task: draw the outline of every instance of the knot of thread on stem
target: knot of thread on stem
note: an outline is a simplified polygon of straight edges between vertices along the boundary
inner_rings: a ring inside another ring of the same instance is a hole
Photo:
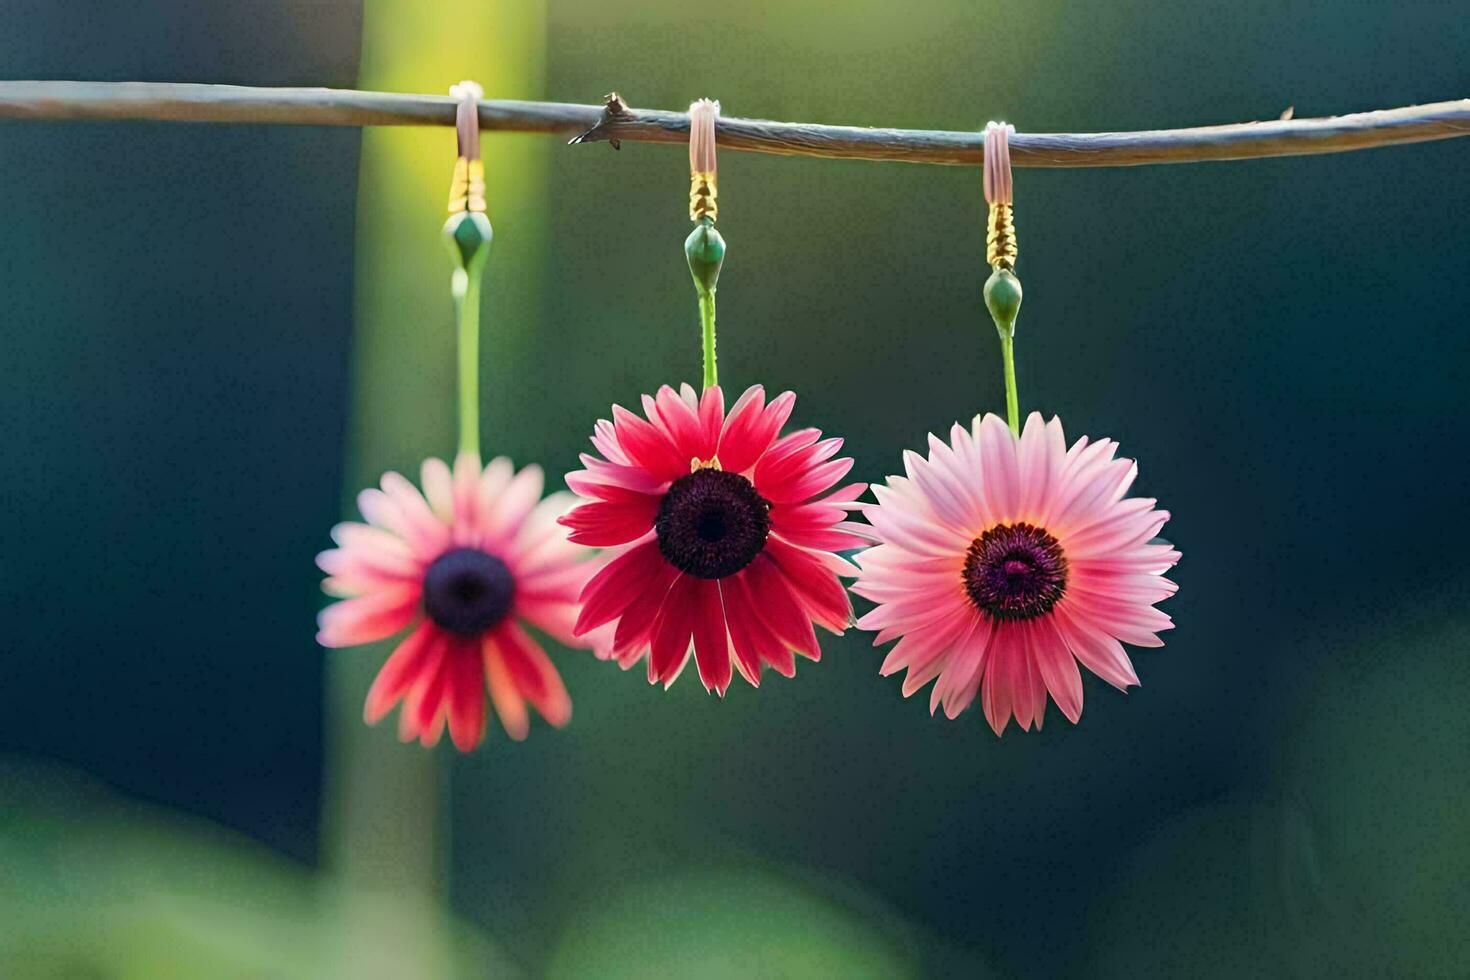
[[[986,128],[983,176],[984,193],[989,206],[987,229],[987,261],[993,268],[1014,271],[1018,253],[1013,210],[1013,188],[1008,139],[1009,134],[1014,132],[1014,127],[1008,124],[992,122]]]
[[[475,82],[466,80],[450,88],[450,94],[460,100],[456,113],[456,125],[458,154],[451,182],[447,208],[450,215],[464,212],[485,213],[487,208],[484,164],[481,155],[478,103],[483,96],[483,89]]]
[[[714,222],[718,216],[718,198],[715,135],[715,123],[720,113],[720,102],[701,98],[690,106],[690,139],[689,146],[691,183],[689,198],[689,214],[691,222],[707,218]]]

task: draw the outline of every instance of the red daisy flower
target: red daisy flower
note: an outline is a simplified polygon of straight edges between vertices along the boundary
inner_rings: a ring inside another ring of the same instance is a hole
[[[793,651],[816,661],[820,654],[813,623],[840,635],[850,623],[851,605],[838,575],[857,571],[833,552],[867,545],[863,526],[845,520],[866,484],[831,489],[852,467],[851,458],[833,458],[843,442],[810,428],[779,437],[796,399],[789,391],[767,404],[761,386],[748,388],[726,416],[721,388],[710,385],[699,398],[687,384],[678,392],[667,386],[642,399],[646,419],[615,405],[612,421],[599,420],[591,441],[603,458],[583,453],[584,469],[568,475],[567,485],[588,500],[561,519],[573,542],[618,550],[582,591],[583,609],[574,629],[578,635],[610,625],[615,633],[608,654],[626,669],[648,655],[648,680],[669,686],[685,667],[692,649],[703,686],[724,695],[735,669],[755,687],[766,663],[788,678],[796,672]]]
[[[331,648],[379,641],[413,627],[381,669],[366,698],[365,720],[374,725],[401,701],[399,737],[435,745],[447,724],[453,744],[463,752],[474,748],[484,737],[487,689],[506,734],[519,741],[529,729],[528,703],[555,727],[570,720],[571,704],[557,671],[538,642],[524,627],[528,624],[570,646],[589,646],[607,638],[607,630],[583,642],[572,637],[577,597],[596,566],[587,550],[571,543],[556,521],[574,501],[570,493],[541,498],[544,478],[539,467],[529,466],[516,473],[508,459],[498,458],[482,469],[476,455],[464,452],[452,470],[439,458],[422,464],[423,493],[397,472],[384,474],[380,489],[364,489],[357,501],[367,524],[346,521],[331,531],[338,546],[319,555],[316,562],[327,575],[322,589],[343,599],[320,612],[318,642]]]

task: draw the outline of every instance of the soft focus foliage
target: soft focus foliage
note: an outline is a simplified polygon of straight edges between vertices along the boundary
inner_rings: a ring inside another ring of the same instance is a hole
[[[1470,899],[1470,760],[1470,626],[1460,612],[1449,618],[1441,605],[1399,611],[1399,628],[1355,641],[1332,636],[1333,668],[1305,683],[1299,717],[1282,740],[1280,773],[1266,786],[1197,809],[1174,821],[1134,854],[1091,931],[1095,961],[1105,975],[1178,975],[1234,977],[1281,968],[1296,976],[1457,976],[1470,961],[1470,934],[1462,927]]]
[[[504,954],[474,930],[449,919],[442,908],[397,893],[357,891],[285,859],[258,844],[214,826],[119,801],[101,789],[54,770],[6,766],[0,772],[0,976],[44,980],[92,977],[125,980],[197,977],[237,980],[265,977],[282,980],[395,975],[452,978],[515,975]]]
[[[633,980],[648,977],[697,977],[721,980],[755,977],[782,978],[820,977],[897,980],[923,975],[911,946],[890,917],[875,919],[876,909],[863,914],[773,872],[752,868],[683,874],[630,885],[590,905],[583,914],[569,922],[552,957],[548,975],[557,980]]]

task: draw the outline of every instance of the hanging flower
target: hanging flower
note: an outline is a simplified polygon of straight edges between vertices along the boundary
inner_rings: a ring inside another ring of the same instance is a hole
[[[375,642],[412,628],[385,663],[366,697],[365,719],[374,725],[400,702],[399,737],[435,745],[447,724],[453,744],[463,752],[474,748],[483,738],[486,717],[485,688],[509,737],[525,739],[529,725],[527,703],[555,727],[567,724],[572,707],[559,675],[541,645],[525,628],[528,624],[568,645],[593,646],[603,634],[578,642],[572,635],[578,595],[595,566],[586,550],[570,543],[556,521],[573,502],[570,493],[540,499],[544,478],[539,467],[529,466],[516,473],[509,459],[497,458],[482,469],[475,453],[461,453],[452,471],[441,459],[427,459],[422,466],[423,494],[399,473],[385,473],[379,489],[365,489],[357,500],[366,523],[340,523],[331,533],[338,546],[319,555],[316,562],[327,575],[322,589],[343,599],[320,612],[318,642],[330,648]]]
[[[837,575],[856,571],[833,552],[866,545],[865,528],[845,520],[866,485],[854,484],[831,490],[853,465],[849,458],[833,459],[843,440],[823,438],[815,428],[778,436],[793,410],[795,395],[788,391],[767,404],[761,386],[748,388],[726,416],[721,388],[710,385],[699,398],[687,384],[677,393],[668,386],[642,401],[646,419],[615,405],[612,422],[599,421],[591,441],[603,458],[582,454],[585,469],[567,476],[568,485],[588,500],[562,518],[574,542],[619,550],[586,586],[577,634],[611,625],[615,633],[609,652],[626,669],[648,655],[648,680],[669,686],[684,668],[692,648],[703,686],[723,695],[735,669],[752,685],[758,685],[763,663],[790,677],[796,672],[793,651],[817,661],[820,654],[813,623],[840,635],[850,623],[851,605]]]
[[[1151,499],[1123,498],[1137,471],[1133,461],[1114,458],[1115,442],[1081,439],[1068,450],[1060,421],[1031,414],[1019,439],[993,414],[979,420],[973,432],[955,424],[949,445],[931,434],[928,458],[905,452],[906,477],[890,477],[886,487],[873,487],[878,504],[863,508],[881,543],[860,555],[861,573],[852,591],[878,603],[857,625],[878,631],[875,645],[900,638],[881,667],[884,675],[907,668],[902,694],[908,696],[932,680],[931,712],[942,704],[948,717],[955,718],[981,693],[984,715],[999,735],[1013,715],[1023,730],[1041,726],[1049,692],[1065,716],[1075,723],[1081,715],[1083,696],[1077,661],[1119,690],[1140,683],[1120,641],[1149,648],[1163,645],[1156,634],[1173,626],[1169,617],[1152,606],[1176,592],[1177,586],[1162,575],[1181,558],[1173,546],[1152,541],[1168,518]]]

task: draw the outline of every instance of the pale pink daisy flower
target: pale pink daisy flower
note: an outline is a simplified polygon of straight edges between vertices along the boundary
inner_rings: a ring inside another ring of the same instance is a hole
[[[726,415],[721,388],[710,385],[699,398],[687,384],[678,393],[668,386],[642,400],[646,419],[615,405],[612,421],[599,421],[591,441],[602,456],[581,455],[585,469],[567,476],[568,485],[588,500],[563,518],[574,542],[612,549],[616,554],[585,588],[577,632],[613,627],[610,655],[626,669],[647,656],[649,681],[671,685],[693,654],[705,689],[724,694],[735,671],[756,686],[765,663],[789,678],[795,671],[793,652],[817,661],[820,654],[813,623],[840,635],[850,623],[851,605],[838,576],[857,571],[834,552],[867,545],[866,528],[846,520],[865,484],[832,489],[853,465],[849,458],[834,458],[842,443],[810,428],[779,436],[794,407],[795,395],[788,391],[767,404],[761,386],[748,388]]]
[[[337,546],[318,555],[317,564],[326,574],[323,591],[343,599],[320,612],[318,642],[330,648],[370,643],[410,630],[381,669],[365,700],[365,720],[374,725],[400,702],[399,737],[435,745],[447,724],[454,746],[467,752],[483,740],[486,718],[486,692],[510,738],[525,739],[529,727],[528,704],[555,727],[570,720],[571,704],[557,670],[527,625],[571,646],[594,646],[605,634],[578,641],[573,635],[579,593],[596,567],[590,551],[572,543],[557,521],[575,499],[564,492],[541,499],[544,479],[538,466],[515,470],[509,460],[498,457],[482,468],[476,455],[462,452],[452,470],[443,460],[428,458],[421,467],[422,492],[397,472],[384,474],[379,489],[364,489],[357,501],[366,523],[344,522],[331,531]]]
[[[879,604],[857,622],[861,628],[878,630],[875,646],[899,638],[882,665],[884,676],[905,668],[904,697],[932,681],[931,713],[941,705],[955,719],[980,693],[985,717],[999,735],[1013,715],[1023,730],[1042,725],[1048,693],[1071,722],[1079,719],[1084,696],[1077,661],[1119,690],[1140,683],[1120,641],[1143,647],[1162,646],[1157,634],[1173,626],[1169,617],[1152,606],[1176,592],[1177,585],[1162,576],[1181,556],[1171,545],[1153,540],[1169,517],[1148,498],[1124,498],[1138,471],[1134,461],[1116,458],[1113,441],[1080,439],[1068,449],[1060,421],[1031,414],[1018,440],[999,417],[988,415],[969,431],[956,423],[948,444],[931,434],[927,459],[909,450],[904,457],[906,473],[872,489],[878,503],[863,508],[881,543],[858,556],[861,571],[852,591]]]

